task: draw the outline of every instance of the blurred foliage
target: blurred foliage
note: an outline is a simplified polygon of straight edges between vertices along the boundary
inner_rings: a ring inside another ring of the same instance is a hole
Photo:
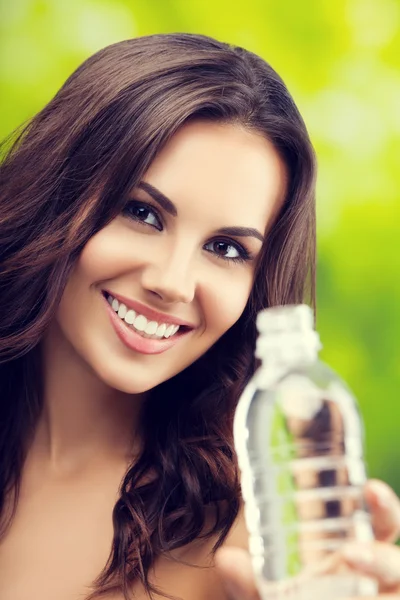
[[[4,136],[40,109],[52,96],[72,71],[88,56],[106,45],[126,38],[158,32],[182,31],[203,33],[247,48],[263,56],[283,77],[297,102],[307,124],[319,157],[318,210],[319,245],[318,324],[324,345],[323,358],[341,373],[358,396],[366,424],[369,469],[371,474],[386,479],[400,492],[400,472],[397,468],[397,443],[400,427],[400,363],[399,359],[400,321],[400,206],[399,202],[400,170],[400,0],[290,0],[278,3],[273,0],[83,0],[0,0],[0,137]]]

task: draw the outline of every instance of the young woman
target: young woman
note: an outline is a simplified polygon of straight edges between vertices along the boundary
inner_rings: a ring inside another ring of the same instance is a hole
[[[0,358],[0,512],[1,516],[0,593],[1,600],[64,600],[178,597],[188,600],[219,600],[226,597],[214,564],[214,553],[221,545],[220,566],[228,585],[237,567],[228,546],[246,547],[232,434],[232,416],[239,396],[254,369],[255,314],[265,306],[299,302],[314,297],[314,155],[304,124],[280,77],[258,56],[199,35],[156,35],[123,42],[102,50],[79,67],[54,98],[4,149],[0,189],[0,296],[2,301]],[[377,484],[370,484],[369,497],[382,540],[396,535],[399,506],[384,486],[390,504],[379,504]],[[242,594],[255,594],[249,583]]]

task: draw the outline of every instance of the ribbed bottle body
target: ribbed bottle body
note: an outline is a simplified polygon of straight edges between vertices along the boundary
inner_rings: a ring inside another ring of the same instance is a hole
[[[363,433],[360,415],[351,392],[331,369],[317,360],[287,366],[273,377],[263,366],[247,387],[239,403],[235,417],[235,441],[241,472],[246,521],[250,538],[250,550],[262,597],[266,600],[281,598],[299,600],[322,597],[326,600],[362,595],[374,595],[376,587],[374,582],[345,571],[339,574],[335,554],[347,540],[371,540],[373,536],[369,515],[364,505],[363,492],[366,476],[363,453]]]

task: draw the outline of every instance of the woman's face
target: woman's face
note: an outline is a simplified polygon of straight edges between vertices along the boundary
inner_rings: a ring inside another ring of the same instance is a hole
[[[76,360],[83,362],[107,385],[128,393],[142,393],[167,380],[194,362],[210,348],[241,316],[252,289],[256,261],[269,225],[278,212],[284,197],[286,178],[285,167],[271,143],[261,136],[234,125],[196,121],[183,126],[157,156],[123,212],[89,240],[83,250],[66,286],[52,330],[57,332],[57,344],[66,345]]]

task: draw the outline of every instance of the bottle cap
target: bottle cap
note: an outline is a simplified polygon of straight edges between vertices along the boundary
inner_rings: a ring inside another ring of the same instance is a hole
[[[257,325],[259,333],[256,343],[255,356],[263,360],[266,359],[269,365],[274,364],[288,364],[308,362],[315,360],[318,352],[322,347],[318,333],[314,330],[314,317],[312,309],[304,304],[301,305],[288,305],[272,307],[259,312],[257,319]]]
[[[257,317],[257,327],[260,334],[269,333],[277,333],[285,331],[302,332],[314,330],[314,317],[312,309],[307,305],[301,304],[299,305],[287,305],[268,308],[260,312]]]

